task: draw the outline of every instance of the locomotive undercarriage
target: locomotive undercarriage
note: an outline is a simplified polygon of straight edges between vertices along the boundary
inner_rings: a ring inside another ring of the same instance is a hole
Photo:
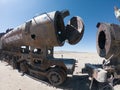
[[[5,61],[13,67],[13,69],[18,69],[18,71],[23,73],[22,75],[26,74],[24,73],[37,77],[41,77],[41,76],[48,80],[52,85],[57,86],[61,84],[66,80],[67,76],[67,74],[72,74],[74,70],[75,64],[75,60],[73,59],[56,59],[51,57],[50,59],[50,56],[48,60],[48,58],[44,58],[44,60],[41,56],[41,55],[31,52],[15,52],[5,51],[1,51],[0,58],[1,56],[0,60]],[[64,62],[67,60],[67,63]]]

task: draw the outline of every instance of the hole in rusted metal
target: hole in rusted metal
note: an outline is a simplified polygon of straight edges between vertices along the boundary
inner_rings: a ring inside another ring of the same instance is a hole
[[[31,38],[35,40],[36,36],[37,35],[33,34],[32,33]]]
[[[104,49],[105,48],[106,38],[104,31],[101,31],[99,34],[98,41],[99,47],[100,49]]]

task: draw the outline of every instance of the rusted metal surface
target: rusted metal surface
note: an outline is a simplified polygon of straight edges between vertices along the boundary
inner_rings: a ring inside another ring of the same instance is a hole
[[[105,58],[106,60],[103,61],[103,70],[104,68],[107,72],[108,71],[109,74],[114,75],[114,78],[117,78],[120,74],[120,67],[119,69],[120,65],[120,25],[115,24],[99,23],[98,22],[97,28],[98,26],[97,41],[97,49],[98,53],[100,56]]]
[[[75,64],[76,60],[74,59],[68,59],[60,58],[62,59],[55,58],[53,57],[54,47],[57,46],[63,46],[66,40],[70,43],[68,44],[77,44],[82,38],[84,31],[84,26],[83,22],[81,18],[77,16],[70,19],[69,23],[65,27],[64,18],[69,15],[69,11],[67,10],[63,10],[65,11],[56,11],[48,13],[40,14],[42,15],[37,16],[23,24],[14,29],[9,30],[8,29],[6,33],[2,34],[0,34],[0,54],[2,58],[6,58],[4,59],[13,66],[20,71],[21,71],[24,73],[28,73],[32,74],[36,76],[42,76],[47,77],[51,84],[52,84],[56,86],[61,84],[66,80],[67,74],[73,74],[75,68]]]
[[[14,46],[17,44],[17,46],[23,46],[21,45],[30,46],[28,45],[35,47],[52,46],[56,46],[63,45],[66,39],[68,39],[68,41],[75,44],[80,41],[83,35],[84,30],[84,26],[82,21],[81,18],[77,17],[73,17],[70,21],[67,27],[67,29],[65,25],[64,26],[63,16],[70,15],[65,13],[65,12],[56,11],[54,12],[46,13],[39,16],[35,17],[29,21],[22,25],[21,25],[9,32],[5,35],[2,37],[3,47]],[[68,12],[67,10],[66,12]],[[66,15],[63,15],[64,14]]]
[[[102,65],[96,65],[87,63],[86,65],[85,63],[85,67],[82,72],[84,73],[88,73],[90,77],[91,77],[98,81],[99,82],[106,82],[107,76],[107,70],[106,72],[103,68],[102,70]]]
[[[97,34],[96,43],[97,51],[100,57],[103,57],[104,59],[102,64],[85,64],[85,68],[84,66],[82,73],[88,73],[91,78],[90,90],[98,90],[96,89],[105,90],[113,90],[113,87],[116,82],[114,82],[114,79],[120,79],[120,25],[115,24],[103,23],[98,23],[97,26],[98,29]]]
[[[118,57],[118,56],[120,52],[120,25],[114,24],[100,23],[96,26],[98,27],[97,37],[97,41],[96,42],[98,54],[102,57],[105,57],[107,59],[111,57],[109,56],[113,56],[112,55],[116,57]]]
[[[82,38],[84,33],[84,26],[83,22],[81,18],[77,16],[78,17],[72,17],[67,25],[66,30],[67,28],[67,33],[68,37],[67,37],[70,44],[75,44],[79,42]]]

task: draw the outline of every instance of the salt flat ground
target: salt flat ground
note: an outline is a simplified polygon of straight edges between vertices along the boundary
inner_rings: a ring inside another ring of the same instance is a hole
[[[41,80],[36,79],[31,77],[27,75],[21,76],[21,72],[20,74],[17,70],[13,70],[12,67],[5,62],[0,62],[0,90],[88,90],[90,81],[88,80],[88,76],[86,74],[82,74],[81,71],[82,68],[84,67],[85,63],[99,64],[102,63],[103,58],[101,58],[96,54],[98,53],[85,53],[69,52],[56,52],[54,56],[58,58],[62,58],[60,57],[67,58],[73,58],[77,60],[76,67],[74,73],[74,75],[73,76],[69,76],[65,82],[64,83],[64,84],[58,87],[54,87],[48,84],[48,83]],[[115,88],[115,90],[120,90],[120,85],[117,85],[113,88]]]

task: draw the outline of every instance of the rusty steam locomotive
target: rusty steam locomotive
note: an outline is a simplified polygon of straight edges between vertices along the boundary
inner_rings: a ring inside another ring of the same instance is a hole
[[[91,81],[90,90],[114,90],[113,87],[120,79],[120,25],[111,23],[103,23],[101,22],[97,24],[98,31],[97,32],[96,43],[97,51],[99,56],[104,58],[103,63],[98,65],[99,64],[85,64],[85,68],[83,69],[83,73],[86,72],[87,72],[92,79]],[[115,13],[117,19],[120,20],[120,9],[119,9],[115,7],[115,11],[116,15]]]
[[[76,60],[75,59],[55,58],[54,59],[53,52],[54,46],[63,46],[66,40],[68,43],[73,45],[78,43],[81,39],[83,35],[84,31],[84,25],[81,18],[77,16],[71,18],[67,25],[65,27],[64,21],[63,19],[70,14],[68,10],[65,10],[61,11],[56,11],[48,13],[44,13],[38,16],[34,17],[32,19],[21,25],[16,28],[7,30],[6,33],[1,33],[0,36],[0,56],[1,60],[5,60],[12,65],[14,69],[17,69],[22,72],[32,74],[38,76],[43,76],[47,78],[51,84],[56,86],[61,84],[66,80],[67,74],[73,74],[74,69]]]

